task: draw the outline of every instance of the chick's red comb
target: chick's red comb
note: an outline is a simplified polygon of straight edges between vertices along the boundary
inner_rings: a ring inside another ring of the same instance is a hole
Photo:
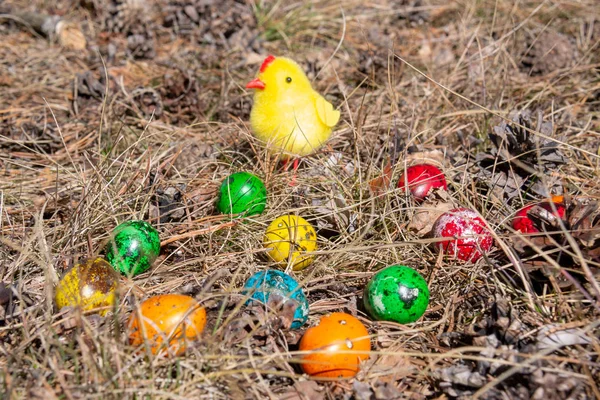
[[[272,55],[268,55],[263,62],[260,68],[260,73],[263,73],[266,69],[275,59],[276,58]]]

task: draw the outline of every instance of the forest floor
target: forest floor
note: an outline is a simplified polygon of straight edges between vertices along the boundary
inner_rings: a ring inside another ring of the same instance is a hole
[[[600,12],[597,1],[425,0],[272,1],[254,0],[7,0],[0,3],[0,275],[0,397],[36,399],[129,398],[392,399],[396,398],[569,399],[600,398]],[[295,177],[253,137],[249,123],[253,94],[244,88],[268,54],[292,57],[304,68],[316,89],[343,114],[328,143],[318,151],[302,159]],[[131,279],[122,277],[118,308],[104,317],[56,309],[53,292],[60,275],[84,258],[101,254],[115,225],[131,219],[147,220],[159,230],[162,252],[150,270]],[[282,214],[301,214],[317,227],[318,247],[313,265],[292,274],[301,283],[310,304],[309,321],[299,330],[278,329],[277,315],[265,315],[245,306],[240,291],[249,275],[275,265],[266,258],[262,240],[267,224]],[[203,335],[180,357],[154,357],[129,345],[125,325],[135,303],[164,292],[193,295],[207,309],[208,323]],[[301,373],[297,344],[303,332],[332,310],[355,314],[369,329],[373,350],[355,378],[324,382]],[[406,325],[371,320],[363,308],[363,286],[375,272],[394,263],[414,267],[426,278],[432,296],[423,318]],[[461,206],[476,210],[494,232],[495,245],[485,258],[467,263],[440,255],[428,231],[441,210]],[[236,171],[249,171],[265,181],[269,199],[265,212],[239,223],[217,213],[214,206],[222,179]],[[445,172],[449,186],[419,207],[395,185],[406,166],[421,159],[435,164]],[[566,210],[563,220],[547,215],[535,220],[542,233],[528,238],[512,229],[511,219],[522,206],[560,194]],[[55,35],[35,28],[45,13],[66,21]]]

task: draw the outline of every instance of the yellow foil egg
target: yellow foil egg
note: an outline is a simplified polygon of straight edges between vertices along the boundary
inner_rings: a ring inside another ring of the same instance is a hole
[[[116,300],[116,292],[118,285],[119,277],[111,265],[101,257],[83,260],[65,273],[56,288],[55,299],[57,305],[59,309],[67,306],[80,308],[84,311],[92,310],[98,308],[104,308],[98,311],[100,315],[105,315]]]
[[[316,233],[312,225],[303,218],[298,216],[290,215],[284,215],[274,220],[267,228],[263,242],[264,246],[269,249],[267,253],[270,258],[282,266],[292,265],[293,270],[301,270],[312,264],[314,256],[305,254],[315,251],[317,247]]]

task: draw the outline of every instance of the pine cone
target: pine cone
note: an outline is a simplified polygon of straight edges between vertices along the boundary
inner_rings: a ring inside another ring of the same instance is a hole
[[[577,196],[577,197],[564,196],[564,202],[556,203],[556,207],[564,209],[564,217],[559,218],[541,207],[533,207],[528,214],[534,226],[539,232],[525,240],[519,235],[513,236],[513,247],[523,258],[523,265],[528,272],[532,280],[541,283],[549,283],[548,277],[553,276],[559,287],[567,289],[573,286],[572,278],[584,282],[588,279],[579,267],[582,261],[581,257],[572,255],[580,252],[586,261],[596,263],[600,262],[600,197]],[[543,250],[558,247],[567,250],[553,253],[557,262],[561,267],[568,268],[571,279],[568,279],[553,268],[549,268],[547,260],[530,247],[530,243]],[[561,220],[568,234],[576,241],[577,250],[573,248],[564,233],[561,226]],[[600,270],[593,265],[588,265],[596,279],[600,279]]]
[[[149,59],[155,57],[155,37],[151,15],[153,10],[151,5],[145,0],[112,0],[106,3],[97,11],[103,15],[103,25],[102,30],[115,33],[121,33],[125,35],[127,39],[127,51],[130,56],[139,59]]]
[[[553,126],[551,122],[543,122],[540,111],[534,124],[530,110],[525,110],[520,112],[511,112],[511,122],[504,121],[499,125],[494,127],[494,131],[489,134],[493,147],[489,154],[485,153],[477,154],[476,163],[478,167],[477,176],[483,181],[494,191],[499,198],[510,199],[524,193],[535,194],[544,197],[562,193],[562,189],[559,179],[551,176],[551,172],[556,170],[567,161],[559,147],[559,142],[543,138],[529,131],[533,130],[539,132],[548,137],[553,137]],[[541,176],[545,176],[546,182],[541,181]]]
[[[545,31],[528,38],[525,44],[526,46],[521,62],[522,68],[527,72],[533,75],[544,75],[567,67],[575,62],[577,58],[576,48],[566,36],[555,32]]]
[[[571,230],[571,234],[576,240],[584,256],[588,259],[596,262],[600,262],[600,199],[589,197],[576,197],[569,203],[571,203],[567,209],[567,225]]]
[[[553,125],[550,121],[542,122],[541,111],[538,114],[536,127],[532,127],[533,123],[530,110],[524,110],[523,112],[512,112],[512,123],[508,123],[504,121],[498,126],[494,126],[494,133],[490,133],[490,138],[495,146],[491,154],[500,156],[505,161],[511,161],[515,158],[532,168],[537,166],[541,166],[544,172],[555,169],[561,164],[566,163],[566,159],[560,150],[556,141],[545,139],[531,133],[528,129],[534,130],[548,136],[552,136],[553,130]]]
[[[252,46],[255,36],[253,29],[257,25],[251,9],[245,1],[239,0],[210,1],[202,0],[185,1],[181,0],[170,0],[164,9],[163,25],[168,28],[172,28],[180,35],[194,35],[201,44],[214,45],[219,48],[233,48],[237,46],[244,48]]]

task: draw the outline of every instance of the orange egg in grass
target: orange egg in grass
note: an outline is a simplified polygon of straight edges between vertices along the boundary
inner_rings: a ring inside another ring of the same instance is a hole
[[[187,341],[197,339],[204,329],[206,322],[206,311],[195,299],[189,296],[178,294],[166,294],[152,297],[141,303],[137,309],[132,312],[128,324],[129,340],[130,344],[137,347],[146,342],[153,354],[181,355],[186,349]],[[163,344],[168,340],[168,345]]]
[[[360,361],[368,359],[371,346],[369,334],[364,324],[352,315],[340,312],[334,313],[321,317],[319,324],[307,330],[300,341],[299,348],[303,353],[301,367],[305,373],[314,377],[333,378],[353,377],[358,373]]]

